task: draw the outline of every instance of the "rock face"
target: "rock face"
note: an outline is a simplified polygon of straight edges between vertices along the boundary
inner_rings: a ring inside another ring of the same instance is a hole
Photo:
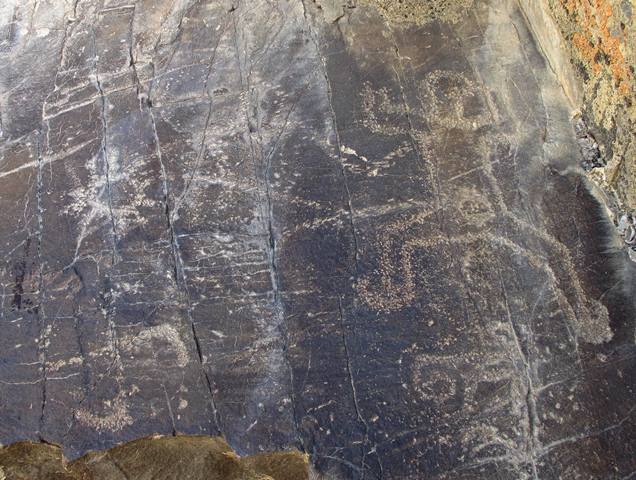
[[[634,19],[636,5],[631,0],[599,0],[592,2],[585,0],[540,0],[533,2],[521,0],[535,30],[544,33],[541,43],[575,103],[591,126],[602,148],[603,165],[593,170],[590,175],[617,203],[614,207],[617,222],[621,213],[636,213],[636,23]],[[561,52],[552,47],[551,43],[559,43]],[[555,25],[554,31],[547,32],[551,23]],[[568,69],[565,63],[571,63],[575,69]]]
[[[628,478],[636,469],[634,264],[608,245],[609,226],[603,210],[588,192],[565,94],[537,48],[517,4],[511,0],[476,0],[400,21],[379,2],[300,1],[90,0],[11,0],[0,5],[0,206],[0,288],[0,443],[42,439],[61,444],[68,458],[154,433],[222,435],[239,455],[298,447],[328,479],[525,479]]]
[[[59,446],[41,443],[21,442],[0,449],[0,478],[19,480],[171,480],[179,478],[197,480],[309,480],[308,457],[297,452],[267,453],[241,458],[236,455],[223,439],[207,437],[156,437],[136,440],[103,452],[92,452],[70,463],[65,459]]]

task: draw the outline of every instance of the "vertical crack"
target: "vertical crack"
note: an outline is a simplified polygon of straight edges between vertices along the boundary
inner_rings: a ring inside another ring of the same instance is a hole
[[[37,318],[39,332],[38,343],[38,360],[41,371],[41,409],[39,423],[39,434],[41,439],[41,432],[44,426],[47,398],[47,385],[48,341],[49,343],[44,306],[45,295],[44,292],[44,280],[42,254],[43,216],[44,211],[42,204],[43,182],[42,178],[43,168],[43,154],[42,139],[43,133],[39,130],[36,143],[37,153],[36,207],[37,211],[37,226],[36,235],[37,241],[36,254],[38,269],[37,275],[38,295],[38,304],[35,311]]]
[[[134,39],[134,23],[136,12],[136,5],[133,5],[129,25],[128,45],[129,67],[131,68],[133,80],[139,105],[140,112],[143,112],[144,102],[147,98],[143,92],[143,88],[141,84],[137,70],[136,61],[133,51]]]
[[[281,297],[276,234],[274,222],[274,215],[272,193],[272,158],[277,146],[288,123],[288,120],[298,101],[308,86],[309,81],[291,107],[280,133],[268,155],[263,155],[262,140],[260,125],[258,96],[254,102],[253,96],[258,94],[252,90],[251,79],[252,71],[251,66],[246,76],[241,66],[240,51],[238,37],[237,15],[232,13],[237,11],[240,5],[236,4],[231,10],[234,33],[234,43],[241,84],[245,89],[249,97],[249,105],[246,113],[247,133],[252,161],[256,169],[256,157],[260,156],[263,169],[262,189],[266,200],[259,202],[267,238],[266,249],[273,298],[272,303],[275,324],[274,326],[282,342],[282,355],[289,371],[290,384],[289,389],[292,413],[292,418],[299,448],[306,451],[296,411],[297,400],[294,388],[295,382],[293,367],[288,357],[289,343],[289,333],[287,328],[283,303]],[[253,122],[250,113],[250,107],[254,108],[256,117]],[[256,146],[252,133],[254,129],[259,139]],[[261,152],[257,156],[256,150]]]
[[[357,275],[359,271],[360,251],[355,219],[355,214],[352,203],[352,197],[343,156],[343,146],[338,128],[337,118],[333,103],[333,93],[329,77],[326,58],[322,53],[316,34],[309,21],[305,1],[302,0],[303,14],[316,55],[319,62],[322,76],[324,80],[330,117],[335,139],[341,175],[346,196],[348,219],[353,241],[354,253],[354,270]],[[362,414],[359,404],[357,391],[352,366],[344,319],[344,314],[342,304],[342,297],[338,296],[338,309],[345,360],[345,366],[351,389],[354,408],[358,422],[362,425],[364,432],[363,442],[361,447],[362,455],[360,466],[349,465],[360,472],[361,479],[364,480],[367,470],[366,462],[370,431],[369,426]],[[335,23],[342,36],[340,26],[337,21]],[[378,461],[381,470],[383,465]]]
[[[156,125],[156,121],[153,109],[149,108],[149,114],[155,146],[155,153],[157,157],[161,171],[162,189],[162,195],[163,209],[169,236],[171,255],[173,262],[173,278],[178,288],[184,283],[183,276],[181,272],[179,258],[180,258],[178,241],[176,237],[174,226],[172,220],[172,214],[170,206],[170,195],[166,169],[163,160],[162,151]]]
[[[355,412],[359,422],[363,425],[365,431],[364,435],[364,439],[362,447],[362,456],[360,468],[361,474],[361,479],[364,480],[366,471],[366,463],[367,447],[369,439],[369,428],[368,424],[362,415],[359,405],[357,391],[351,364],[350,354],[347,339],[344,318],[344,314],[342,306],[342,297],[338,297],[338,311],[342,335],[342,339],[346,363],[346,369],[351,389]]]
[[[224,23],[207,65],[206,75],[203,87],[203,95],[208,99],[208,109],[202,135],[201,143],[195,160],[195,164],[191,174],[187,180],[182,193],[175,201],[174,211],[178,211],[182,202],[184,201],[191,188],[193,182],[199,169],[204,152],[212,111],[212,103],[213,99],[210,94],[209,89],[209,83],[218,48],[227,28],[229,21],[229,16]]]
[[[518,332],[510,310],[507,291],[501,272],[499,272],[499,278],[502,291],[502,296],[506,310],[506,315],[518,354],[519,358],[523,365],[525,380],[527,391],[524,398],[527,414],[528,440],[526,446],[527,449],[526,456],[531,466],[534,480],[538,480],[539,477],[536,462],[536,446],[538,442],[538,435],[539,421],[537,413],[536,396],[532,375],[530,362],[526,353],[522,345],[520,332]]]
[[[36,254],[38,269],[37,289],[38,293],[38,304],[35,310],[37,318],[39,332],[38,341],[38,361],[40,365],[42,390],[41,397],[41,408],[39,422],[40,439],[45,420],[47,397],[47,374],[49,333],[46,326],[45,297],[44,270],[42,248],[42,244],[44,228],[43,185],[43,170],[45,163],[45,152],[49,147],[50,124],[46,117],[46,109],[48,97],[53,93],[49,93],[43,102],[41,114],[42,122],[40,129],[37,133],[36,148],[37,165],[36,178],[36,210],[37,226],[36,235],[37,241]],[[60,71],[63,67],[67,42],[74,29],[74,25],[64,29],[63,36],[59,52],[59,61],[53,82],[53,91],[57,90],[57,80]],[[39,2],[36,0],[30,22],[32,27],[34,15]],[[79,0],[74,0],[73,9],[74,17]],[[2,136],[2,125],[0,116],[0,139]],[[18,9],[14,9],[14,21]],[[10,26],[13,28],[13,21]],[[43,132],[46,127],[46,133]]]
[[[431,161],[426,161],[422,156],[419,145],[414,133],[417,131],[413,123],[411,116],[411,110],[408,104],[402,79],[405,70],[401,55],[392,29],[388,27],[393,42],[393,46],[400,72],[393,66],[400,92],[400,101],[401,101],[408,127],[408,136],[411,147],[417,156],[418,160],[428,175],[432,187],[435,204],[435,213],[442,231],[444,230],[444,222],[442,218],[443,215],[441,201],[441,184],[437,166]]]
[[[107,200],[113,238],[112,253],[112,265],[117,264],[117,241],[118,235],[112,200],[112,192],[110,163],[108,153],[108,127],[106,107],[106,96],[103,89],[99,74],[97,43],[95,26],[93,26],[93,43],[94,65],[94,71],[95,85],[99,95],[100,101],[100,117],[102,129],[102,139],[100,151],[104,162],[106,186]]]
[[[110,162],[108,157],[107,136],[106,103],[105,95],[104,94],[96,67],[95,74],[95,78],[100,97],[101,105],[102,139],[101,151],[104,160],[108,206],[111,222],[113,238],[112,264],[115,265],[117,260],[117,239],[118,237],[115,216],[113,210]]]
[[[155,145],[156,153],[160,166],[162,181],[164,212],[169,236],[171,255],[173,263],[173,274],[176,287],[181,290],[184,296],[186,304],[186,311],[190,325],[199,365],[206,383],[217,431],[222,434],[223,429],[218,409],[216,405],[213,383],[205,367],[205,360],[202,352],[201,343],[197,331],[195,322],[192,313],[193,308],[191,304],[190,295],[187,282],[187,278],[183,267],[183,263],[180,248],[175,230],[173,219],[173,212],[170,206],[170,192],[168,182],[167,173],[163,159],[152,103],[149,98],[148,105],[150,106],[149,111]],[[209,121],[211,110],[211,103],[206,122],[206,128]]]
[[[288,358],[289,340],[289,332],[286,323],[284,309],[280,295],[280,286],[277,247],[274,225],[274,216],[271,186],[272,182],[271,177],[272,160],[275,149],[278,143],[288,122],[289,117],[294,109],[298,101],[298,98],[290,109],[278,139],[271,152],[265,159],[265,170],[264,177],[266,205],[265,204],[266,211],[268,242],[268,260],[273,296],[273,304],[276,320],[276,324],[280,334],[283,343],[282,350],[283,355],[288,365],[290,380],[290,396],[292,404],[292,416],[296,432],[300,446],[305,449],[304,443],[300,433],[300,429],[296,411],[297,400],[294,388],[295,382],[293,368]],[[258,111],[258,102],[255,102],[256,108]],[[256,126],[258,130],[260,136],[260,126]],[[299,96],[302,96],[304,89]],[[258,124],[258,117],[255,122]]]
[[[33,31],[35,16],[35,15],[39,8],[39,6],[40,0],[34,0],[33,5],[29,18],[29,28],[28,30],[30,35]]]
[[[98,93],[100,101],[100,115],[102,139],[100,149],[102,159],[104,164],[105,187],[107,198],[107,205],[110,218],[112,239],[111,262],[111,268],[114,268],[118,261],[117,244],[118,237],[116,217],[115,218],[112,196],[112,175],[109,156],[108,137],[107,103],[106,97],[99,74],[99,54],[97,46],[97,33],[96,26],[98,22],[98,15],[97,11],[93,19],[92,32],[92,44],[95,87]],[[121,379],[123,372],[117,326],[115,319],[115,312],[116,308],[112,285],[110,276],[106,275],[104,289],[100,294],[101,310],[106,320],[111,344],[113,358],[107,372],[114,368],[118,370],[115,379],[121,392]],[[103,9],[103,0],[100,5]]]
[[[287,362],[290,376],[290,396],[292,404],[292,416],[296,432],[300,446],[305,450],[304,443],[300,433],[300,429],[296,411],[297,400],[294,388],[295,382],[293,368],[288,358],[289,340],[289,333],[287,328],[284,310],[280,294],[280,285],[276,236],[273,222],[274,216],[271,189],[271,168],[273,155],[268,155],[266,159],[265,172],[265,180],[266,216],[268,240],[268,247],[267,252],[272,290],[273,294],[273,305],[277,328],[280,334],[282,341],[282,352]]]
[[[171,419],[172,429],[172,436],[176,436],[177,435],[177,431],[175,421],[175,419],[170,400],[167,390],[164,384],[162,383],[161,385],[163,389],[165,396],[166,403],[170,419]]]
[[[164,212],[169,238],[175,285],[182,291],[186,304],[186,311],[201,372],[204,378],[208,392],[216,426],[219,433],[223,433],[223,428],[219,412],[215,401],[214,384],[205,366],[205,360],[193,315],[193,309],[178,238],[174,224],[174,215],[188,194],[204,153],[206,138],[212,112],[212,100],[209,95],[208,84],[217,49],[223,34],[223,31],[220,35],[209,62],[204,88],[209,101],[201,143],[195,162],[192,174],[188,180],[181,195],[174,202],[174,207],[170,208],[171,200],[171,194],[168,182],[168,177],[163,158],[152,101],[149,95],[147,99],[147,103],[157,158],[160,166],[162,182]],[[137,84],[137,92],[141,89],[132,52],[132,36],[129,48],[130,61]],[[140,109],[144,106],[140,98]]]
[[[337,153],[340,167],[340,171],[345,190],[349,221],[354,247],[354,268],[356,273],[359,272],[359,243],[355,223],[355,216],[352,204],[352,197],[347,177],[344,159],[342,155],[343,148],[338,129],[336,113],[333,104],[333,94],[327,68],[326,59],[322,54],[316,35],[308,20],[305,0],[302,0],[303,12],[304,18],[309,32],[309,36],[316,52],[320,65],[325,84],[329,108],[329,112],[336,142]]]

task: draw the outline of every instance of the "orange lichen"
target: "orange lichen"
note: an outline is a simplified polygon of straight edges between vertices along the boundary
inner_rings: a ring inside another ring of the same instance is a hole
[[[634,79],[622,49],[625,42],[625,34],[622,30],[617,36],[612,34],[610,27],[615,18],[613,8],[608,0],[560,0],[567,12],[575,21],[578,31],[573,34],[572,41],[574,47],[593,75],[597,76],[607,67],[618,91],[623,95],[627,95],[632,91],[630,87]]]

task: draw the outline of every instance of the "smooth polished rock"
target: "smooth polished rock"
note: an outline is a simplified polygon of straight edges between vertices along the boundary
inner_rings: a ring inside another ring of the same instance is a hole
[[[635,267],[614,244],[604,211],[587,190],[565,94],[538,49],[514,0],[476,0],[444,17],[427,13],[426,21],[398,20],[371,2],[300,1],[88,0],[10,0],[0,5],[0,252],[0,443],[40,439],[61,444],[69,458],[154,433],[221,434],[239,455],[297,447],[308,454],[320,473],[346,479],[489,479],[628,478],[636,468],[635,409]]]

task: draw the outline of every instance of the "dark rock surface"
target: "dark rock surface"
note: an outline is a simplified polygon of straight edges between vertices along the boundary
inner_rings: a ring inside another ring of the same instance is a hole
[[[239,455],[295,447],[307,452],[319,471],[337,478],[432,479],[522,479],[629,478],[636,469],[634,264],[608,246],[609,227],[578,169],[580,155],[563,92],[542,58],[513,0],[474,0],[445,20],[395,22],[370,2],[311,1],[79,0],[5,0],[0,6],[0,294],[0,443],[39,438],[62,444],[69,458],[153,433],[222,434]]]

